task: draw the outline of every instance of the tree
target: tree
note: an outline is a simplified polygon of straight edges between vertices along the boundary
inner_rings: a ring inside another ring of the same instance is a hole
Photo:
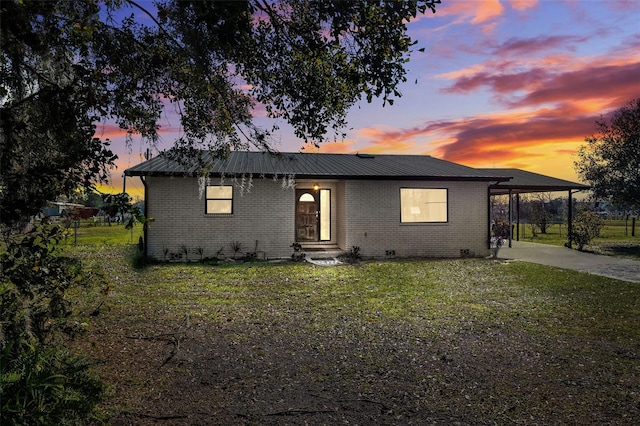
[[[561,220],[561,213],[563,201],[561,198],[551,198],[551,193],[535,193],[526,198],[526,208],[528,215],[528,219],[532,229],[533,235],[536,236],[538,229],[542,234],[546,234],[550,226],[556,221]]]
[[[333,0],[157,1],[151,10],[133,0],[9,0],[0,2],[0,225],[7,229],[39,211],[47,201],[107,179],[116,157],[96,132],[98,123],[108,121],[154,145],[157,140],[163,116],[172,109],[178,114],[183,135],[176,143],[170,154],[203,170],[211,166],[195,155],[198,148],[205,148],[222,158],[233,148],[272,150],[270,136],[275,127],[262,129],[252,121],[257,103],[263,104],[268,116],[291,123],[296,135],[307,143],[320,144],[332,134],[334,139],[341,137],[348,109],[364,96],[370,102],[375,96],[390,104],[400,95],[396,86],[405,80],[405,66],[414,43],[407,34],[406,22],[434,7],[441,0]],[[56,300],[64,300],[64,289],[57,284],[76,281],[82,274],[75,268],[56,269],[52,274],[49,266],[63,264],[52,252],[56,239],[45,229],[28,236],[6,234],[7,255],[1,256],[0,289],[2,312],[0,336],[7,336],[5,329],[16,332],[0,342],[0,390],[14,396],[13,400],[2,395],[3,413],[29,425],[46,416],[31,406],[22,410],[22,393],[31,394],[34,404],[61,395],[60,389],[71,390],[70,400],[88,404],[70,408],[66,402],[54,405],[63,413],[71,408],[78,414],[68,422],[78,423],[91,411],[100,391],[98,384],[84,379],[77,390],[72,383],[60,383],[70,370],[84,374],[84,367],[65,355],[58,357],[60,347],[32,339],[32,311],[25,303],[44,300],[51,293]],[[58,311],[39,310],[38,324],[55,323]],[[29,387],[30,372],[47,372],[44,378],[57,380]],[[63,422],[54,415],[50,424]],[[30,283],[43,284],[32,290]],[[146,16],[141,20],[133,11]]]
[[[640,207],[640,98],[637,98],[614,112],[608,122],[603,116],[596,122],[598,133],[585,138],[587,145],[582,146],[578,152],[578,159],[575,163],[575,167],[580,176],[592,186],[593,195],[597,199],[603,199],[622,204],[630,204],[636,207]]]
[[[96,124],[110,119],[131,135],[138,135],[151,144],[156,143],[163,115],[172,109],[179,115],[183,134],[171,152],[175,158],[192,160],[197,148],[206,148],[223,157],[232,148],[272,149],[270,137],[275,127],[263,129],[254,123],[253,116],[257,103],[263,104],[269,117],[288,121],[300,139],[315,144],[341,137],[348,109],[364,96],[370,102],[375,96],[390,104],[400,95],[396,86],[405,79],[405,66],[414,43],[407,34],[406,23],[435,6],[440,0],[390,0],[386,1],[298,0],[192,1],[160,0],[149,9],[133,0],[86,0],[24,1],[12,0],[0,4],[0,135],[0,218],[7,225],[38,211],[46,201],[106,178],[115,158],[106,141],[96,136]],[[200,162],[193,167],[211,166]]]

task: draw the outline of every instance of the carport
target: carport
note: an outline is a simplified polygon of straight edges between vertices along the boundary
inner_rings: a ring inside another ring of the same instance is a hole
[[[567,191],[568,195],[568,210],[567,215],[568,233],[567,231],[568,238],[567,247],[571,248],[572,243],[571,238],[572,231],[573,203],[573,194],[590,189],[588,185],[577,183],[518,169],[510,168],[487,168],[479,170],[484,170],[494,176],[512,177],[509,181],[497,183],[489,186],[489,196],[508,195],[509,200],[508,213],[509,229],[512,230],[514,222],[514,194],[515,196],[516,213],[515,222],[517,231],[516,240],[519,240],[520,210],[520,194]],[[512,241],[513,237],[512,232],[509,232],[509,247],[512,247]],[[489,236],[492,232],[489,228]]]

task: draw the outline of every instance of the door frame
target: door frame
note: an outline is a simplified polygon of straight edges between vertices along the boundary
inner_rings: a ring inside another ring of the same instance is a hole
[[[327,188],[318,189],[310,188],[297,188],[295,191],[295,203],[294,232],[296,242],[317,243],[326,243],[331,241],[332,228],[331,217],[331,189]],[[304,194],[308,194],[312,196],[314,200],[314,206],[315,220],[313,224],[315,237],[311,239],[307,238],[300,238],[299,229],[305,224],[301,224],[301,214],[299,206],[301,202],[300,199]],[[328,203],[328,207],[322,205],[323,193]],[[328,238],[323,238],[324,231],[327,231]],[[324,211],[325,208],[329,208],[327,212]],[[323,221],[326,223],[323,228]]]

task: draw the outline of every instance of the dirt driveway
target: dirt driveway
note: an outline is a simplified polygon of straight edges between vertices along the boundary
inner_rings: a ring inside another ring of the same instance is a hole
[[[595,254],[557,246],[519,241],[513,241],[511,249],[505,245],[499,250],[499,258],[517,260],[569,269],[627,281],[640,283],[640,261],[629,259]]]

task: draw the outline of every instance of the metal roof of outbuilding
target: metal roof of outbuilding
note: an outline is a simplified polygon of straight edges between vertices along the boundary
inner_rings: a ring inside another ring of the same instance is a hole
[[[215,176],[223,174],[229,176],[247,174],[252,174],[257,176],[294,175],[298,178],[355,179],[406,179],[429,180],[462,180],[503,182],[510,180],[509,176],[469,167],[424,155],[388,155],[293,153],[276,153],[240,151],[232,151],[227,159],[212,159],[209,152],[205,152],[205,163],[214,163],[208,174]],[[200,175],[201,167],[197,165],[186,166],[161,155],[125,170],[126,176],[143,176]]]

